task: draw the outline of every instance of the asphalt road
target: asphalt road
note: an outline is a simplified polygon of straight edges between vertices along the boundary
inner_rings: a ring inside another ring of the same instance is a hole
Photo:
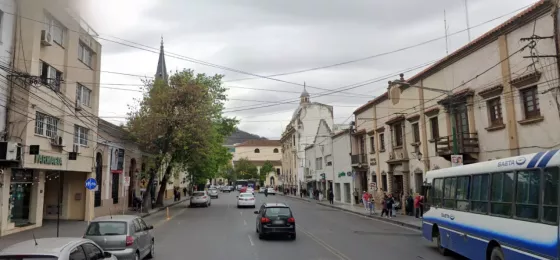
[[[317,259],[426,259],[430,260],[447,259],[462,259],[458,256],[444,257],[438,254],[435,248],[423,239],[419,231],[406,228],[325,207],[312,203],[278,195],[265,197],[262,193],[257,195],[257,209],[263,201],[274,202],[285,202],[293,209],[297,227],[297,240],[279,239],[259,240],[255,230],[256,218],[251,208],[243,209],[236,209],[236,192],[229,193],[220,193],[219,199],[213,199],[210,208],[187,208],[185,204],[170,208],[168,220],[165,214],[155,216],[148,221],[155,226],[156,238],[156,259],[180,260],[187,259],[215,260],[222,259],[279,259],[286,260],[304,259],[308,260]]]

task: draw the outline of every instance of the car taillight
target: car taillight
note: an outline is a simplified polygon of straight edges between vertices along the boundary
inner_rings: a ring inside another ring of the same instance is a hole
[[[208,197],[206,196],[201,197],[205,199]]]
[[[130,246],[133,245],[134,241],[134,238],[131,236],[127,236],[126,239],[126,246]]]
[[[251,198],[248,200],[255,200],[255,198]]]
[[[295,218],[291,217],[289,218],[288,219],[288,223],[295,223]]]
[[[270,219],[265,217],[262,217],[261,219],[261,223],[265,223],[270,222]]]

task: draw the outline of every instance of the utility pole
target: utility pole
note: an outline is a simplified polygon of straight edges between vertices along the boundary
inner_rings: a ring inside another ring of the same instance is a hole
[[[470,28],[469,19],[468,6],[467,1],[469,0],[464,0],[465,7],[466,21],[468,37],[468,40],[470,43],[471,39]]]

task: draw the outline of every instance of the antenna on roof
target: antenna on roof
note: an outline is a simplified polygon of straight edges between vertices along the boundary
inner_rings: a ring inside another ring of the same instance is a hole
[[[112,219],[112,214],[110,209],[109,207],[110,218]]]
[[[38,243],[35,236],[33,230],[32,232],[32,236],[34,240],[35,246],[38,246]]]

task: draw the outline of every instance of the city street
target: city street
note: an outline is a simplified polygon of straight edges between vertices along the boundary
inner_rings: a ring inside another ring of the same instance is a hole
[[[183,206],[176,206],[170,209],[171,220],[149,220],[156,225],[156,259],[321,259],[373,259],[373,257],[381,259],[462,259],[456,256],[443,257],[421,237],[420,232],[329,208],[300,200],[278,195],[265,197],[262,193],[257,195],[257,209],[263,201],[288,203],[294,212],[298,235],[297,240],[293,241],[282,239],[259,240],[255,230],[255,216],[252,208],[236,209],[236,192],[231,193],[220,193],[219,199],[213,199],[210,208],[187,208]]]

